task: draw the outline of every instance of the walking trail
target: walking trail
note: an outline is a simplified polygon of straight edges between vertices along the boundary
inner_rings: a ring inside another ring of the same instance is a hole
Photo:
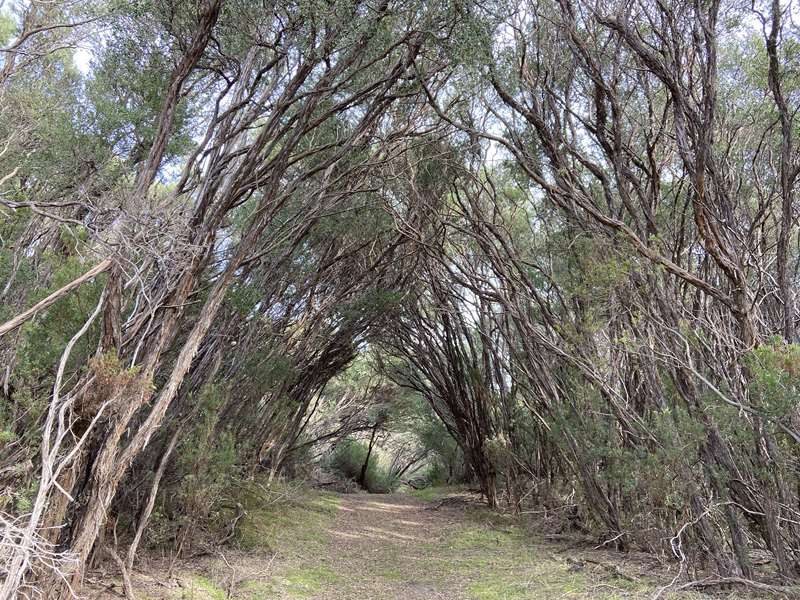
[[[593,549],[584,543],[550,542],[520,527],[512,518],[494,514],[461,495],[427,502],[407,495],[324,494],[312,508],[299,516],[270,514],[270,521],[281,533],[272,550],[232,550],[183,565],[169,577],[154,567],[150,574],[136,574],[137,599],[222,600],[226,599],[257,600],[304,598],[314,600],[516,600],[652,598],[660,586],[672,578],[651,558]],[[664,594],[660,598],[698,599],[707,597],[696,593]],[[269,530],[255,530],[253,542],[270,537]],[[121,597],[113,593],[102,598]]]

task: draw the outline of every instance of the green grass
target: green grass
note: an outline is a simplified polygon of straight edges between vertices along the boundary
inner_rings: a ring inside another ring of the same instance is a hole
[[[310,489],[281,490],[280,485],[266,489],[250,490],[240,502],[246,507],[247,516],[240,525],[239,547],[278,551],[279,562],[257,579],[241,582],[231,597],[240,600],[268,600],[317,597],[322,593],[349,600],[364,598],[365,584],[369,583],[369,592],[377,599],[383,591],[404,589],[437,590],[457,589],[472,600],[643,600],[651,598],[660,583],[632,563],[620,567],[626,574],[638,578],[633,581],[615,575],[612,569],[592,561],[590,551],[572,550],[550,544],[511,516],[493,512],[481,506],[466,506],[453,513],[434,513],[441,515],[411,547],[375,540],[371,547],[368,535],[358,564],[340,560],[340,549],[328,533],[340,507],[340,497]],[[227,597],[220,583],[230,574],[223,567],[213,579],[193,576],[176,600],[222,600]],[[664,596],[664,600],[701,600],[710,598],[699,593],[682,592]],[[452,488],[435,488],[428,492],[434,498],[454,493]],[[613,556],[600,555],[598,562],[613,564],[617,559]],[[257,561],[259,552],[245,554]]]
[[[242,501],[246,514],[237,528],[235,542],[241,549],[261,549],[280,550],[282,554],[307,554],[322,551],[327,541],[327,529],[338,511],[339,499],[335,495],[308,489],[293,491],[284,496],[277,489],[274,497],[265,497],[264,490],[257,490],[245,495]]]
[[[425,502],[432,502],[442,497],[442,492],[443,488],[431,486],[433,487],[424,488],[417,490],[413,490],[407,491],[409,495]]]
[[[210,580],[201,576],[193,576],[189,584],[189,589],[181,592],[181,600],[226,600],[227,596],[226,592],[215,584]]]
[[[430,570],[450,578],[454,572],[467,583],[466,592],[472,600],[547,600],[553,598],[581,600],[613,600],[649,598],[654,588],[652,583],[619,579],[593,565],[585,565],[579,570],[574,570],[566,560],[553,552],[553,548],[536,539],[511,517],[477,507],[464,511],[466,519],[450,531],[444,540],[427,544],[426,550],[433,564],[438,563],[440,567]]]
[[[526,599],[530,598],[530,589],[528,585],[523,583],[500,581],[493,577],[490,577],[478,583],[469,586],[468,591],[471,597],[482,600],[509,600]]]
[[[340,576],[328,567],[322,566],[316,566],[312,567],[302,567],[293,569],[283,574],[280,578],[276,578],[276,583],[282,587],[286,593],[293,597],[305,597],[310,596],[330,585],[336,583],[340,580]]]
[[[389,581],[401,581],[405,579],[405,576],[399,568],[390,566],[378,566],[378,568],[372,569],[370,571],[370,576],[372,576]]]
[[[325,556],[329,542],[327,530],[338,512],[340,502],[337,495],[304,487],[291,487],[279,482],[268,485],[253,483],[243,485],[235,500],[245,508],[245,515],[237,525],[234,543],[241,550],[277,552],[284,557]],[[308,597],[338,581],[338,575],[326,566],[312,566],[292,569],[266,580],[242,581],[232,597],[241,600],[262,600],[291,597]],[[175,600],[227,600],[227,592],[209,577],[193,575]],[[225,576],[222,572],[213,578],[220,581]],[[233,515],[223,515],[224,520]]]
[[[611,579],[603,574],[583,571],[579,572],[571,572],[568,565],[558,560],[543,557],[534,563],[528,564],[511,565],[504,571],[500,570],[471,584],[467,590],[471,598],[478,600],[515,600],[519,599],[544,600],[552,598],[620,600],[624,598],[645,598],[641,594],[650,590],[648,586],[623,580]]]
[[[526,551],[530,549],[522,546],[519,532],[514,530],[497,530],[490,527],[468,527],[461,529],[448,540],[449,548],[455,550],[477,550],[484,551],[485,549],[494,550],[500,548],[507,548],[510,546],[519,546],[519,549]]]
[[[464,491],[464,487],[443,485],[441,486],[432,486],[416,490],[412,489],[404,490],[406,494],[425,502],[433,502],[454,494],[460,493]]]
[[[241,584],[235,597],[242,600],[268,600],[278,597],[276,588],[273,582],[255,581],[246,581]]]

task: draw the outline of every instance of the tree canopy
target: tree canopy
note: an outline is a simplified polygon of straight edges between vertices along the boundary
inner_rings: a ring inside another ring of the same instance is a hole
[[[594,532],[610,546],[655,553],[677,563],[676,581],[704,571],[727,581],[788,585],[800,577],[800,342],[798,210],[800,59],[796,9],[787,1],[586,0],[159,0],[17,0],[0,6],[0,597],[72,598],[91,562],[110,547],[108,527],[127,541],[121,568],[133,570],[140,544],[169,542],[183,549],[189,522],[210,519],[233,482],[255,477],[311,477],[313,469],[330,469],[372,491],[447,480],[475,482],[492,508],[567,507],[571,526]],[[157,541],[149,526],[156,502],[169,513],[167,532]],[[775,572],[760,569],[755,552],[767,554]]]

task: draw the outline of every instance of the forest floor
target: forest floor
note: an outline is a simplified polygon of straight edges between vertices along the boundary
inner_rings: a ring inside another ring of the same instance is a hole
[[[533,535],[514,520],[479,507],[467,494],[442,496],[339,494],[315,492],[312,497],[288,507],[266,506],[261,513],[250,507],[237,547],[167,567],[168,560],[149,559],[132,577],[138,600],[261,600],[304,598],[314,600],[440,600],[651,599],[674,576],[651,557],[593,549],[590,545],[564,541],[548,541],[545,537]],[[95,578],[93,598],[122,598],[121,586],[111,578]],[[664,592],[659,598],[694,600],[712,598],[695,592]],[[718,598],[744,598],[740,591],[714,596]]]

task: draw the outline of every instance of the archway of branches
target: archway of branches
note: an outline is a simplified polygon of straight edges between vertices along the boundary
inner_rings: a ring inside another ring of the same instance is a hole
[[[183,546],[190,522],[213,525],[236,504],[230,491],[246,480],[307,477],[333,467],[362,487],[458,480],[476,484],[491,508],[562,510],[566,527],[596,536],[610,546],[647,551],[676,562],[679,580],[693,569],[725,582],[796,581],[800,557],[797,302],[798,276],[796,99],[796,29],[785,5],[661,2],[463,2],[359,1],[250,3],[217,0],[121,4],[79,0],[63,3],[20,2],[0,12],[0,317],[0,546],[1,598],[14,598],[29,588],[49,598],[68,598],[108,548],[123,572],[132,570],[141,544]],[[95,61],[74,61],[79,43],[90,48]],[[121,555],[108,544],[115,534],[126,542]]]

